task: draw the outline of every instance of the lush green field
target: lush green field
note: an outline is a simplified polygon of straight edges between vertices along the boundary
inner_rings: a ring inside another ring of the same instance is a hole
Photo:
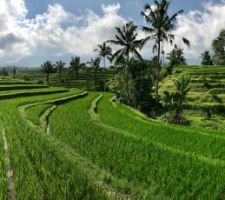
[[[15,83],[5,84],[3,88],[10,86],[10,90],[0,90],[0,126],[1,132],[0,143],[2,147],[0,151],[0,199],[94,199],[98,200],[105,199],[204,199],[225,199],[225,135],[222,131],[192,127],[185,127],[165,124],[149,119],[139,112],[119,103],[115,102],[111,93],[85,92],[81,90],[46,87],[42,88],[37,85],[31,88],[21,88],[19,82]],[[198,93],[192,90],[192,95],[198,97]],[[5,144],[9,147],[6,151]]]
[[[86,176],[82,171],[81,168],[74,164],[71,160],[67,158],[67,154],[59,147],[61,146],[55,138],[46,137],[46,135],[38,133],[23,120],[18,111],[18,106],[35,102],[40,102],[52,100],[64,97],[65,96],[73,94],[77,94],[77,90],[68,94],[66,93],[62,95],[62,93],[49,95],[13,99],[9,100],[3,100],[1,104],[1,117],[3,120],[3,124],[6,130],[9,146],[10,154],[10,158],[14,172],[14,180],[16,195],[18,199],[77,199],[105,199],[104,194],[99,190],[97,185],[94,187]]]
[[[190,83],[191,90],[188,95],[188,100],[186,104],[185,116],[190,120],[192,125],[200,127],[217,129],[221,130],[225,130],[225,99],[225,67],[196,67],[187,66],[185,67],[176,67],[173,72],[173,74],[164,79],[161,84],[161,95],[163,96],[164,91],[174,91],[174,85],[173,81],[177,79],[183,75],[186,76],[191,76],[191,85]],[[211,113],[212,117],[210,120],[206,119],[207,114],[206,111]]]
[[[71,73],[71,71],[67,66],[62,72],[62,82],[60,85],[59,78],[59,73],[54,73],[50,74],[50,79],[49,84],[52,86],[59,86],[61,85],[68,88],[78,88],[83,89],[94,90],[95,88],[95,76],[94,71],[93,69],[88,71],[88,73],[86,69],[81,69],[80,68],[79,73],[77,78],[74,73]],[[11,84],[15,83],[16,84],[21,84],[44,83],[46,80],[46,75],[42,72],[40,68],[26,68],[24,69],[18,69],[16,76],[17,79],[13,80],[9,78],[0,79],[0,84],[6,84],[10,82]],[[112,70],[100,68],[97,74],[97,78],[98,82],[104,82],[112,79],[113,78],[114,70]],[[26,83],[25,81],[21,80],[26,80]]]

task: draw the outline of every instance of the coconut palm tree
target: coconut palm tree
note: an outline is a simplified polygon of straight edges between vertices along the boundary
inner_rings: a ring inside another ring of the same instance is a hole
[[[98,57],[94,59],[92,58],[88,63],[90,66],[91,67],[94,69],[94,75],[95,87],[96,90],[97,86],[97,74],[100,67],[101,57]]]
[[[113,62],[118,63],[125,58],[126,76],[126,87],[128,99],[129,99],[129,64],[130,56],[132,55],[136,58],[142,60],[142,58],[139,52],[137,51],[140,50],[142,48],[142,44],[145,42],[142,40],[138,40],[137,37],[137,26],[135,26],[133,22],[128,22],[130,23],[126,23],[122,28],[118,27],[116,27],[117,33],[114,40],[108,40],[107,42],[122,47],[112,55],[112,58]]]
[[[179,80],[174,81],[174,84],[176,89],[176,93],[174,95],[175,109],[175,113],[174,120],[178,122],[178,121],[182,119],[183,109],[183,105],[186,100],[187,93],[190,91],[190,87],[189,86],[191,81],[191,77],[190,76],[186,77],[182,76]]]
[[[138,49],[139,51],[142,47],[143,40],[138,40],[137,37],[137,26],[135,26],[133,22],[128,22],[130,23],[126,23],[122,28],[118,27],[116,27],[117,33],[114,40],[108,40],[107,42],[122,47],[112,55],[112,57],[113,61],[117,61],[123,58],[124,56],[126,59],[126,67],[128,68],[130,57],[131,54],[135,57],[139,59],[142,59],[141,55],[139,54]]]
[[[62,81],[62,72],[66,63],[62,62],[63,61],[59,61],[54,64],[54,65],[56,68],[59,74],[59,81],[61,87]]]
[[[183,10],[178,10],[180,11],[176,12],[170,16],[168,12],[170,6],[170,2],[167,0],[155,0],[155,8],[153,8],[151,4],[147,4],[144,6],[144,10],[140,13],[144,18],[146,22],[150,26],[143,26],[142,28],[143,32],[147,33],[148,35],[145,39],[143,45],[147,42],[147,41],[152,40],[154,41],[153,52],[157,51],[157,55],[158,61],[156,71],[156,85],[155,90],[156,99],[159,103],[159,93],[158,95],[159,87],[160,72],[161,64],[161,58],[160,60],[161,49],[163,42],[168,42],[172,45],[176,36],[170,32],[173,31],[175,27],[175,22],[179,14],[183,13]],[[189,40],[183,37],[181,37],[185,45],[189,46],[190,44]]]
[[[71,58],[70,67],[71,71],[69,72],[77,74],[76,75],[76,79],[78,79],[78,75],[79,71],[80,68],[85,66],[84,62],[83,64],[82,62],[81,64],[80,57],[73,57]]]
[[[13,67],[13,78],[15,79],[16,78],[16,74],[17,72],[16,67]]]
[[[213,65],[213,62],[212,57],[209,51],[204,51],[201,55],[202,60],[201,64],[204,65],[209,66]]]
[[[110,46],[107,46],[105,42],[101,45],[98,45],[97,49],[94,50],[97,51],[99,56],[103,58],[103,63],[105,69],[106,66],[106,58],[109,59],[110,59],[110,57],[112,54],[112,50]]]
[[[52,61],[46,61],[45,63],[41,65],[42,71],[43,72],[46,74],[46,83],[49,84],[49,77],[50,73],[53,73],[54,71],[54,67],[52,63],[50,62]]]

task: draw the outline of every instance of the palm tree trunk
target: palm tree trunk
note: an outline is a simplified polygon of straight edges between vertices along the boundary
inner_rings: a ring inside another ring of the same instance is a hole
[[[130,98],[129,83],[129,53],[128,53],[126,61],[126,88],[127,92],[128,102],[130,102]]]
[[[87,69],[86,74],[86,87],[88,91],[89,89],[89,71]]]
[[[94,69],[95,75],[95,90],[97,90],[97,68]]]
[[[103,59],[104,65],[104,69],[106,66],[106,60],[104,55]]]
[[[60,83],[60,87],[62,84],[62,71],[63,70],[59,69],[59,75]]]
[[[76,69],[76,79],[78,79],[78,69]]]
[[[158,104],[159,102],[159,80],[160,76],[159,78],[160,74],[160,58],[161,46],[161,42],[159,38],[158,41],[158,58],[157,62],[156,77],[156,84],[155,93],[155,97]]]
[[[49,86],[49,73],[47,71],[46,76],[46,81]]]

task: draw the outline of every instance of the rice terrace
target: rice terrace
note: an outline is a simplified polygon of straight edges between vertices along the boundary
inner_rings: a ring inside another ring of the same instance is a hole
[[[151,200],[225,200],[225,2],[221,1],[139,0],[135,1],[109,0],[77,1],[55,0],[38,1],[34,0],[0,0],[0,146],[0,200]]]

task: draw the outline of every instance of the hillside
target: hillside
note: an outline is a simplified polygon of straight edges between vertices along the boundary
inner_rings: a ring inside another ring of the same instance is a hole
[[[225,137],[223,132],[218,131],[164,124],[150,119],[133,109],[115,101],[114,94],[109,93],[87,92],[81,90],[50,87],[43,85],[33,85],[22,81],[8,80],[0,83],[0,115],[1,121],[0,126],[2,135],[0,141],[1,148],[0,153],[0,164],[1,168],[0,177],[0,199],[78,199],[93,200],[112,199],[223,199],[225,192],[224,176],[225,172]],[[184,73],[185,69],[180,69]]]
[[[173,71],[172,75],[169,76],[162,81],[160,91],[162,96],[164,91],[174,91],[174,85],[173,81],[176,80],[182,76],[191,76],[191,82],[190,87],[191,89],[188,95],[188,100],[186,103],[186,107],[185,114],[186,118],[190,120],[192,125],[206,127],[210,128],[225,129],[225,117],[224,113],[225,109],[225,67],[215,67],[217,66],[209,67],[204,67],[186,66],[184,67],[176,67]],[[207,119],[207,115],[212,115],[211,119]]]
[[[88,69],[80,69],[79,72],[78,77],[75,76],[75,73],[71,73],[69,68],[65,68],[62,72],[62,81],[61,86],[63,86],[69,88],[78,88],[83,89],[94,90],[95,88],[95,74],[93,70],[93,69],[86,68]],[[40,68],[25,68],[23,69],[18,69],[16,76],[17,79],[28,81],[35,83],[45,83],[46,79],[46,74],[42,72]],[[114,70],[113,70],[102,68],[98,69],[96,77],[97,81],[97,87],[104,88],[104,84],[106,87],[106,82],[112,79],[113,78]],[[60,81],[59,74],[60,73],[56,72],[50,74],[50,79],[49,84],[52,86],[60,86]]]

